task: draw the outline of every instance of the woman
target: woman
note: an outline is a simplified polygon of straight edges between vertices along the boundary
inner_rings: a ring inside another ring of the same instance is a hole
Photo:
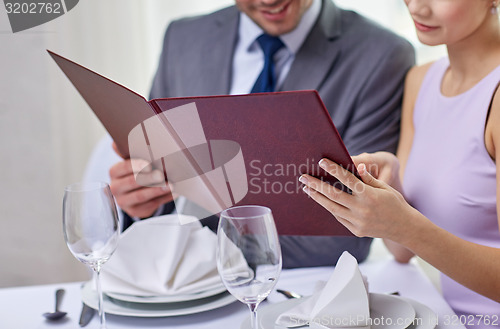
[[[471,328],[500,327],[500,247],[499,216],[500,193],[500,116],[500,28],[496,0],[405,0],[415,24],[419,40],[426,45],[446,44],[449,57],[410,70],[406,79],[400,142],[396,158],[388,153],[363,154],[353,158],[362,180],[327,159],[320,161],[321,167],[341,181],[353,191],[352,195],[339,191],[311,176],[303,175],[298,179],[305,184],[304,191],[333,214],[343,224],[357,236],[381,237],[399,262],[407,262],[416,254],[433,265],[442,272],[442,289],[445,297],[465,325]]]

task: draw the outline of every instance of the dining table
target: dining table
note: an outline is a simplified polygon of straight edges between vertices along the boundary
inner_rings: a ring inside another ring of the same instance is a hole
[[[78,323],[82,306],[82,282],[64,283],[4,288],[0,290],[0,329],[48,329],[79,328]],[[441,294],[415,261],[405,264],[397,263],[391,257],[374,260],[367,260],[359,265],[360,271],[367,279],[370,293],[395,294],[416,301],[430,308],[437,315],[436,328],[465,328],[460,322]],[[211,329],[241,328],[244,322],[248,323],[249,313],[248,307],[236,300],[227,305],[193,314],[172,316],[150,317],[129,316],[106,314],[107,325],[108,329],[135,328],[162,328]],[[304,296],[311,295],[318,280],[328,281],[335,267],[312,267],[309,268],[283,269],[275,288],[257,310],[262,311],[274,304],[286,301],[286,297],[276,292],[276,288],[292,291]],[[68,313],[62,320],[50,322],[41,315],[54,309],[54,292],[62,287],[66,292],[59,309]],[[100,328],[97,313],[85,328]]]

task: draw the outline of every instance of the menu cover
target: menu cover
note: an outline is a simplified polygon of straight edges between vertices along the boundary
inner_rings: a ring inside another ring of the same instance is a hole
[[[143,97],[121,85],[55,53],[48,51],[51,56],[76,88],[113,138],[121,154],[127,157],[146,159],[156,167],[163,169],[166,179],[176,193],[184,196],[209,214],[217,214],[225,208],[242,205],[262,205],[271,208],[279,235],[352,235],[329,212],[312,200],[304,193],[298,179],[301,174],[309,173],[339,187],[339,182],[325,173],[318,165],[318,161],[324,157],[331,159],[356,174],[356,169],[318,93],[314,90],[232,95],[170,98],[147,100]],[[139,183],[141,168],[133,168]]]

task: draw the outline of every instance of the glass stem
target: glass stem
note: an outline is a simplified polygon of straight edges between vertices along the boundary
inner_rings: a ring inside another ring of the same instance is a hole
[[[103,296],[100,279],[100,273],[101,265],[97,264],[94,269],[96,276],[95,275],[96,282],[96,286],[99,299],[98,304],[98,312],[100,320],[100,329],[106,329],[106,324],[104,308],[103,301]]]
[[[251,312],[251,325],[252,329],[259,329],[259,325],[257,315],[257,311],[258,303],[249,303],[248,305]]]

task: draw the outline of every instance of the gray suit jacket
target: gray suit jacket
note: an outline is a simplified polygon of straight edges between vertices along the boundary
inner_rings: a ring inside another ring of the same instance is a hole
[[[400,108],[405,74],[414,63],[414,50],[408,42],[354,12],[340,9],[329,0],[323,0],[321,14],[298,53],[280,90],[317,89],[351,155],[382,150],[395,152],[399,134]],[[229,94],[231,79],[232,59],[238,34],[239,10],[232,6],[208,15],[183,19],[171,23],[165,34],[163,50],[151,92],[150,98],[214,95]],[[343,250],[348,250],[361,262],[368,254],[371,240],[348,237],[297,237],[281,236],[283,267],[334,265]],[[207,223],[214,229],[217,222]]]

